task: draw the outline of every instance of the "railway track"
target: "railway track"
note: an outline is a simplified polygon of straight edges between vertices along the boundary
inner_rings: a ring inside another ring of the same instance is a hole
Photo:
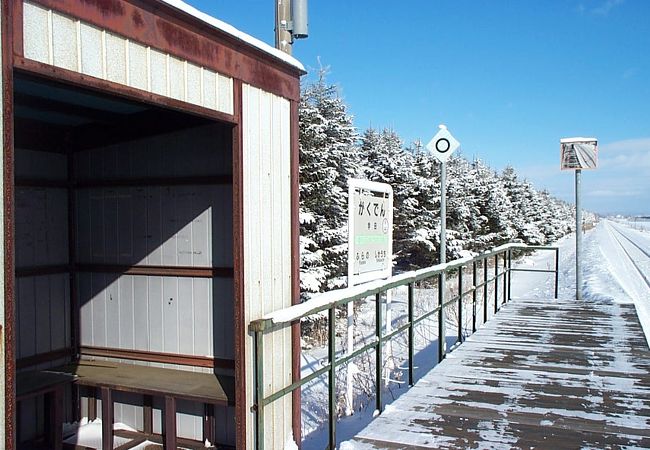
[[[610,230],[615,232],[610,234],[617,242],[632,264],[638,272],[648,287],[650,289],[650,278],[648,277],[647,270],[640,266],[637,259],[632,256],[628,248],[623,242],[626,242],[647,257],[650,262],[650,251],[644,248],[624,233],[616,226],[611,223],[608,223]],[[619,237],[623,238],[623,241]]]

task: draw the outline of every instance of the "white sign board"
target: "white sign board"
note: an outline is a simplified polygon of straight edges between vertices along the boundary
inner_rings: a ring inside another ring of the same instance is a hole
[[[596,169],[598,164],[598,151],[597,140],[594,138],[588,138],[579,137],[575,138],[560,139],[561,166],[561,170],[590,169]]]
[[[454,138],[444,125],[439,125],[440,130],[438,132],[426,146],[430,153],[441,162],[446,162],[454,151],[460,147],[460,143]]]
[[[348,286],[391,276],[392,268],[393,191],[389,184],[372,182],[366,180],[350,179],[349,184],[349,232],[348,273],[350,277]]]

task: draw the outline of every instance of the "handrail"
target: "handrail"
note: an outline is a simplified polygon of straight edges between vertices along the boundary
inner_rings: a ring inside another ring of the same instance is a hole
[[[382,280],[375,281],[352,287],[330,291],[316,296],[306,302],[276,311],[250,323],[249,330],[254,334],[255,366],[255,403],[251,409],[256,415],[256,448],[264,449],[264,407],[301,387],[317,377],[328,373],[329,383],[329,435],[330,449],[335,449],[336,406],[335,383],[336,368],[347,363],[364,352],[375,349],[375,365],[376,387],[375,398],[377,412],[383,409],[381,384],[382,374],[383,343],[408,330],[408,341],[409,385],[413,385],[414,325],[438,313],[438,362],[445,358],[444,338],[441,338],[444,327],[444,310],[454,303],[458,303],[458,345],[463,341],[462,313],[464,296],[472,295],[472,332],[476,331],[478,291],[483,290],[483,322],[488,320],[488,285],[494,284],[494,313],[499,311],[499,278],[503,279],[501,305],[510,300],[511,274],[518,271],[555,273],[555,299],[558,295],[559,249],[554,246],[527,245],[518,243],[510,243],[491,249],[472,258],[468,257],[418,270],[404,273]],[[329,362],[317,371],[265,396],[264,391],[264,377],[262,369],[264,360],[263,335],[295,323],[306,317],[323,312],[328,310],[328,350]],[[335,350],[335,308],[373,295],[375,296],[375,325],[374,336],[363,346],[344,356],[337,357]],[[384,335],[381,302],[381,294],[399,286],[408,286],[407,323]],[[555,252],[555,266],[553,270],[512,268],[512,254],[513,250],[549,250]],[[438,286],[438,303],[436,307],[417,316],[414,315],[414,283],[436,277]],[[458,295],[445,300],[444,274],[458,269]],[[463,269],[471,264],[473,282],[469,288],[463,288]],[[488,261],[494,257],[494,276],[488,277]],[[481,283],[477,283],[478,277],[477,266],[482,262],[483,275]],[[503,255],[503,266],[499,261]]]

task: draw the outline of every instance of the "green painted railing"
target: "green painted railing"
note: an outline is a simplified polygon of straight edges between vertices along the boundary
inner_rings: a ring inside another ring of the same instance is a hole
[[[408,382],[411,387],[414,383],[414,330],[416,325],[433,315],[438,314],[438,361],[445,359],[444,318],[443,310],[455,303],[458,307],[458,345],[463,341],[463,298],[472,295],[472,333],[476,331],[478,293],[482,290],[483,310],[483,323],[488,321],[489,285],[493,285],[494,313],[511,298],[511,272],[542,272],[555,274],[554,293],[558,297],[558,278],[559,248],[551,246],[530,246],[522,244],[507,244],[470,258],[465,258],[419,270],[405,273],[386,279],[320,294],[306,302],[277,311],[251,323],[249,327],[254,336],[255,364],[255,402],[251,409],[256,413],[256,448],[262,450],[264,446],[264,409],[273,402],[291,393],[324,374],[328,374],[329,405],[329,448],[334,450],[336,442],[336,368],[347,363],[367,351],[375,350],[375,394],[376,410],[381,412],[383,408],[382,392],[383,348],[385,342],[404,332],[408,332]],[[265,334],[297,323],[304,318],[324,311],[328,311],[328,363],[318,370],[268,395],[264,395],[264,374],[262,369],[265,358],[263,340]],[[374,339],[345,356],[336,358],[335,320],[335,308],[375,295],[375,308]],[[401,286],[408,286],[407,318],[405,323],[383,336],[384,320],[382,316],[381,296],[384,292]],[[512,255],[514,251],[550,250],[555,252],[555,267],[549,270],[512,267]],[[414,285],[425,280],[435,280],[438,288],[438,303],[436,307],[415,317]],[[446,299],[446,275],[457,272],[458,295]],[[464,270],[471,268],[472,282],[470,287],[464,287]],[[481,271],[483,272],[480,284],[478,280]],[[503,300],[499,304],[499,295]]]

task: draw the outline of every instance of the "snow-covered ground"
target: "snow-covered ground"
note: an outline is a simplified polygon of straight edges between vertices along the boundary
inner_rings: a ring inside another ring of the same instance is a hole
[[[582,296],[585,301],[608,298],[620,303],[631,303],[635,305],[646,335],[646,340],[650,342],[650,286],[645,282],[633,263],[650,273],[650,258],[619,234],[622,233],[650,254],[650,227],[645,231],[640,227],[624,223],[602,220],[597,227],[587,232],[584,237],[583,256],[583,277]],[[327,446],[327,378],[323,377],[310,385],[303,391],[303,449],[321,449]],[[373,419],[374,401],[368,387],[355,385],[355,415],[344,417],[337,422],[337,441],[341,442],[352,437]],[[511,298],[553,298],[554,284],[554,274],[515,272],[512,276]],[[559,297],[566,299],[575,298],[576,269],[575,264],[575,235],[569,235],[555,244],[559,247]],[[416,368],[416,380],[437,363],[437,323],[433,320],[429,327],[423,326],[417,337],[415,362]],[[406,349],[404,342],[398,339],[393,346],[396,368],[390,372],[391,381],[384,389],[384,402],[389,404],[408,389],[404,381],[408,373],[402,368],[405,363]],[[512,266],[520,268],[554,269],[555,253],[550,251],[539,251],[522,259]],[[317,346],[303,353],[303,376],[322,366],[327,356],[326,348]],[[363,385],[363,379],[372,378],[374,355],[370,354],[365,362],[358,363],[358,371],[367,371],[354,379]],[[368,300],[360,309],[357,324],[367,321],[370,328],[374,315],[374,303]],[[406,290],[393,292],[393,314],[398,317],[404,313]],[[457,329],[455,323],[449,322],[447,329],[447,342],[450,347],[456,341]],[[341,368],[337,383],[345,383],[344,370]]]

